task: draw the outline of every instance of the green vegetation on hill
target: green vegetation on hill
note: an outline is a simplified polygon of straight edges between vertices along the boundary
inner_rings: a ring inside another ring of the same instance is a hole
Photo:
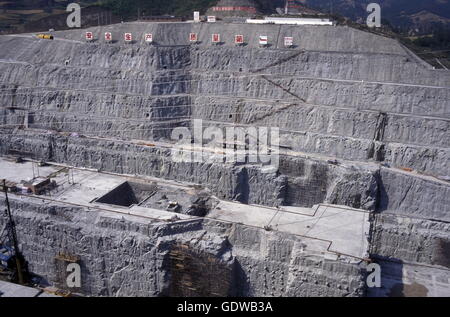
[[[145,16],[169,15],[182,16],[192,16],[193,11],[199,11],[204,14],[208,8],[216,4],[219,0],[104,0],[100,2],[102,6],[112,10],[117,15],[127,18],[137,17],[138,15]]]
[[[382,19],[382,28],[370,28],[366,25],[361,23],[357,23],[347,17],[335,13],[330,16],[339,25],[343,25],[384,36],[395,38],[427,62],[437,68],[443,68],[443,66],[450,69],[450,29],[447,25],[437,24],[433,25],[428,34],[412,35],[415,32],[403,32],[397,28],[392,26],[388,20]]]
[[[31,0],[9,0],[5,1],[0,1],[0,34],[5,33],[24,32],[24,25],[31,25],[37,21],[44,19],[50,19],[58,15],[65,14],[66,12],[67,5],[72,2],[77,2],[83,7],[89,6],[98,2],[98,0]]]
[[[428,62],[433,65],[439,68],[443,65],[450,70],[450,29],[443,27],[437,27],[432,33],[425,35],[420,36],[404,37],[401,39],[403,43],[417,53],[420,57]]]
[[[366,8],[369,3],[375,2],[380,4],[382,11],[382,17],[389,21],[391,25],[402,31],[407,31],[415,28],[421,32],[427,33],[436,21],[436,19],[440,20],[442,24],[450,24],[450,0],[380,0],[376,1],[370,0],[304,0],[303,3],[312,8],[315,8],[325,12],[331,12],[340,14],[349,18],[355,21],[363,22],[367,16]]]

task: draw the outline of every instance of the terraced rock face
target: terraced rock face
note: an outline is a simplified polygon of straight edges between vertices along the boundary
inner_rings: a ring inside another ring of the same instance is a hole
[[[249,204],[309,207],[324,202],[375,211],[374,219],[390,217],[374,226],[372,236],[373,256],[448,267],[447,250],[449,237],[443,224],[428,234],[443,241],[429,244],[427,258],[411,256],[418,244],[410,242],[401,253],[398,248],[403,231],[423,239],[408,228],[390,229],[397,216],[443,223],[450,220],[450,163],[450,72],[433,69],[393,40],[345,27],[327,27],[229,24],[153,23],[126,23],[93,29],[95,40],[85,44],[83,30],[55,32],[55,41],[37,40],[32,35],[0,36],[0,94],[1,116],[0,153],[125,174],[147,175],[202,184],[210,189],[217,197]],[[172,130],[176,127],[193,127],[193,119],[203,119],[203,126],[279,127],[281,147],[279,170],[263,173],[260,165],[248,163],[181,163],[171,160]],[[295,47],[289,49],[283,47],[284,36],[294,36]],[[235,33],[244,35],[245,46],[236,47],[233,42]],[[258,35],[268,35],[270,46],[259,48]],[[222,43],[214,46],[210,44],[212,33],[220,33]],[[122,43],[125,31],[133,33],[134,43]],[[154,45],[147,45],[143,39],[145,33],[153,33]],[[114,40],[109,45],[103,41],[103,32],[111,32]],[[198,33],[198,44],[189,44],[189,33]]]

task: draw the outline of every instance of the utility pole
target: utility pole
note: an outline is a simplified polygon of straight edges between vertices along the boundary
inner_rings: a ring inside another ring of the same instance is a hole
[[[75,184],[74,179],[73,173],[73,169],[69,168],[68,169],[68,184]]]
[[[18,279],[19,284],[24,284],[25,282],[22,267],[23,260],[18,248],[17,235],[14,222],[12,216],[8,196],[8,190],[6,185],[6,181],[7,180],[3,179],[3,187],[5,194],[6,208],[7,206],[6,212],[8,217],[9,223],[8,228],[9,226],[8,234],[10,239],[13,244],[14,248],[14,259],[16,266],[17,273]]]

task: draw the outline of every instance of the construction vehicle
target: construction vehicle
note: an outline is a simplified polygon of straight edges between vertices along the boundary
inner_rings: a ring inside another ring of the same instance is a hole
[[[52,40],[54,39],[53,35],[49,34],[37,34],[37,36],[36,34],[37,38],[41,39],[45,39]]]

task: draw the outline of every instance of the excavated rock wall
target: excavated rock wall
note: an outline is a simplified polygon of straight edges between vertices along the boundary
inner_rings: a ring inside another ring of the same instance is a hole
[[[344,27],[335,27],[186,23],[125,23],[117,25],[89,29],[97,39],[92,43],[84,43],[84,30],[55,32],[55,41],[38,40],[28,35],[0,37],[0,152],[119,173],[148,175],[202,184],[208,187],[220,198],[273,206],[282,205],[311,206],[317,203],[326,202],[377,211],[372,224],[372,255],[379,258],[422,263],[447,267],[449,206],[450,72],[433,69],[394,40]],[[246,233],[254,229],[243,229],[232,235],[234,260],[242,264],[240,269],[226,260],[222,271],[237,274],[235,290],[245,290],[236,295],[361,295],[359,267],[339,262],[329,262],[319,257],[302,257],[291,240],[281,246],[268,232]],[[182,126],[191,127],[193,118],[203,119],[204,127],[229,125],[280,127],[281,146],[303,156],[281,155],[279,172],[264,174],[258,165],[211,163],[176,163],[171,158],[169,149],[149,146],[155,140],[170,142],[172,128]],[[148,277],[153,286],[142,286],[136,273],[130,273],[130,283],[124,282],[129,270],[125,264],[113,264],[112,258],[104,279],[89,281],[94,286],[85,293],[101,295],[134,295],[139,289],[147,295],[169,294],[168,274],[160,271]],[[55,231],[62,231],[73,226],[70,222],[52,223],[46,207],[34,207],[40,212],[25,214],[23,228],[41,223]],[[153,268],[164,266],[171,248],[137,247],[132,250],[140,257],[149,256]],[[258,264],[263,251],[248,252],[252,247],[240,239],[244,236],[257,245],[273,245],[276,256],[265,254],[267,265]],[[40,258],[30,250],[26,252],[34,269],[44,275],[54,274],[45,270],[50,258]],[[119,243],[122,227],[109,220],[104,220],[108,235],[115,235],[109,247]],[[51,249],[64,234],[52,232],[44,244]],[[82,254],[89,251],[66,236],[64,248],[74,244],[75,251]],[[283,36],[293,36],[296,47],[290,50],[283,47]],[[271,44],[268,48],[258,48],[258,35],[267,35]],[[244,34],[246,45],[237,48],[232,42],[235,34]],[[282,280],[259,274],[270,270],[284,272]],[[212,33],[221,33],[222,43],[216,47],[210,44]],[[134,44],[124,44],[122,38],[124,32],[133,32]],[[102,34],[107,31],[112,32],[114,40],[112,44],[103,43]],[[153,33],[155,45],[147,45],[143,40],[143,33]],[[87,238],[102,244],[97,236],[106,230],[95,226],[95,238],[88,233]],[[190,32],[198,33],[199,43],[192,45],[188,42]],[[30,232],[23,240],[32,242],[41,232]],[[111,257],[107,251],[95,249],[97,253],[88,256]],[[148,236],[139,234],[136,241],[150,241]],[[292,267],[301,268],[299,277],[293,273]],[[148,144],[129,144],[134,138]],[[127,254],[128,250],[120,245],[119,253]],[[317,265],[323,269],[317,273],[313,268]],[[347,281],[346,285],[338,284],[339,279]],[[287,260],[280,264],[276,257]],[[327,274],[333,281],[326,281]]]
[[[166,296],[171,295],[216,296],[362,296],[365,290],[363,281],[366,273],[364,266],[357,261],[343,257],[334,260],[325,258],[322,253],[309,250],[310,241],[291,235],[213,221],[192,220],[175,223],[163,223],[152,220],[104,211],[91,210],[54,203],[43,204],[38,200],[14,197],[10,199],[17,227],[17,237],[22,242],[21,249],[28,262],[30,271],[47,279],[48,284],[65,286],[66,272],[61,272],[66,268],[58,261],[60,257],[76,257],[81,267],[81,287],[77,291],[85,295],[106,296]],[[3,215],[0,219],[0,227],[6,223]]]
[[[156,42],[161,46],[133,45],[92,43],[88,45],[76,42],[84,32],[60,32],[57,36],[67,39],[51,42],[25,38],[2,37],[3,47],[9,49],[2,53],[2,93],[0,97],[3,105],[14,109],[4,109],[3,123],[16,124],[26,120],[33,127],[86,133],[103,136],[142,139],[169,138],[171,129],[194,117],[209,121],[259,126],[269,124],[283,128],[283,141],[297,151],[322,154],[352,160],[376,159],[400,167],[407,167],[440,176],[448,176],[448,121],[449,73],[426,68],[394,41],[355,30],[342,28],[301,28],[301,44],[297,49],[285,50],[278,44],[276,48],[259,49],[250,40],[255,34],[248,35],[249,42],[246,47],[232,47],[228,41],[218,48],[208,46],[208,31],[204,25],[198,31],[202,43],[191,48],[181,35],[200,27],[195,25],[170,24],[163,26],[156,24],[132,24],[127,26],[117,26],[116,32],[122,29],[136,30],[137,34],[150,31],[165,40]],[[352,39],[346,47],[330,37],[340,31],[338,39],[352,35]],[[310,41],[313,29],[329,41]],[[299,32],[295,29],[285,27],[279,29],[278,43],[284,32]],[[236,25],[222,25],[221,32],[232,33]],[[379,46],[365,45],[366,37],[371,38]],[[271,32],[279,26],[263,26]],[[379,124],[380,114],[385,115],[384,124]],[[210,26],[210,32],[218,31],[217,26]],[[101,30],[95,29],[96,36],[101,36]],[[290,120],[294,116],[300,120]]]
[[[384,215],[382,214],[375,217],[373,230],[374,234],[372,238],[373,243],[371,253],[381,258],[407,262],[420,263],[428,265],[434,265],[450,269],[450,257],[448,251],[449,238],[448,233],[450,229],[450,224],[447,222],[443,222],[392,215]]]
[[[45,161],[65,163],[72,166],[87,167],[109,172],[155,176],[162,178],[201,184],[209,188],[220,198],[240,201],[246,203],[274,206],[286,204],[309,207],[325,201],[330,203],[374,210],[377,193],[377,172],[336,166],[319,161],[313,161],[300,158],[294,159],[282,156],[281,161],[280,173],[263,173],[258,165],[240,164],[174,162],[171,157],[171,150],[104,140],[47,134],[26,133],[20,132],[11,135],[0,133],[0,152],[4,154],[13,154],[30,152],[35,154],[34,158]]]

